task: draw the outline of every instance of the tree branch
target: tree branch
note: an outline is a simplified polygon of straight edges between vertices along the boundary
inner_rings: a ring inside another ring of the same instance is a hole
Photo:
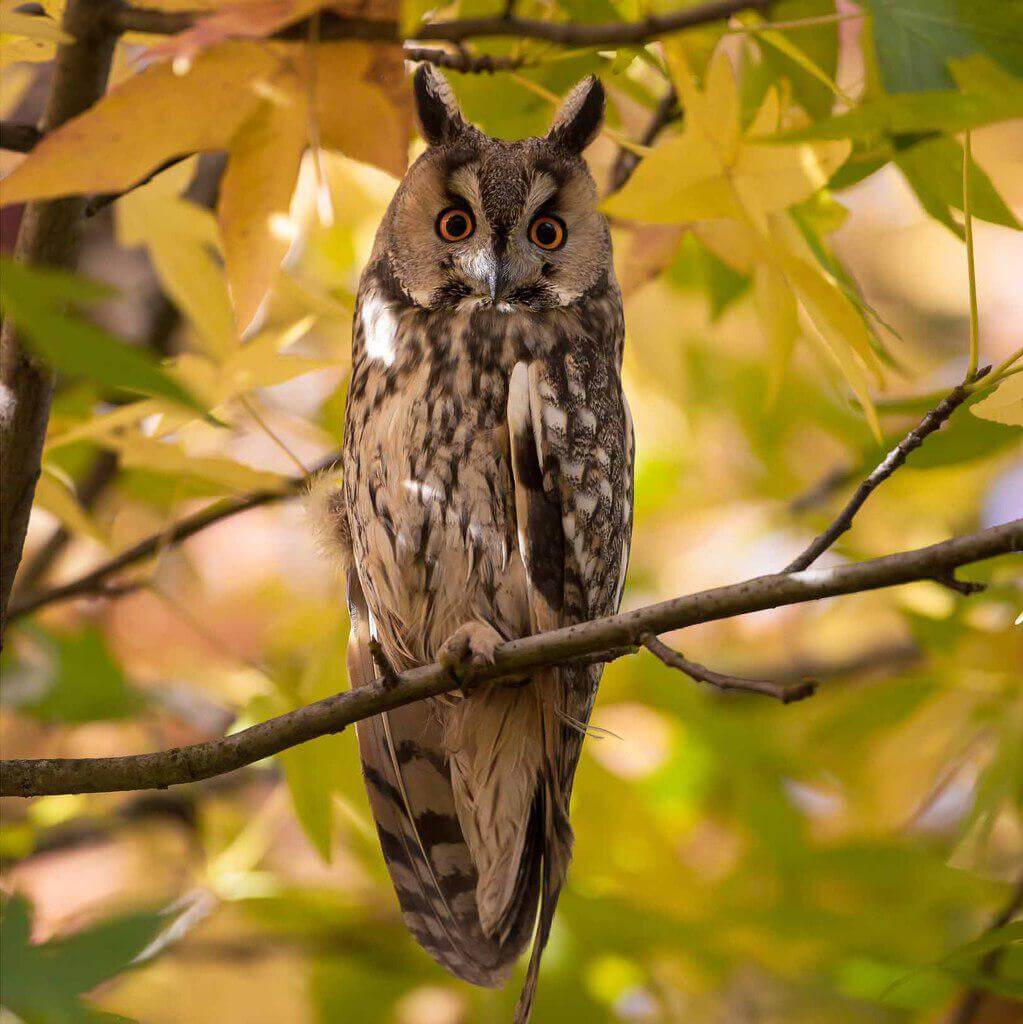
[[[801,700],[813,695],[817,684],[811,680],[802,680],[789,684],[780,683],[771,680],[746,678],[722,674],[687,659],[680,653],[651,634],[640,638],[641,643],[665,665],[681,672],[695,681],[708,684],[720,690],[754,693],[772,697],[786,704]]]
[[[676,93],[673,87],[669,87],[668,91],[658,104],[642,136],[638,141],[640,145],[651,146],[666,126],[682,117]],[[631,151],[621,147],[609,174],[608,194],[612,194],[623,188],[639,164],[642,157]]]
[[[770,575],[505,643],[495,651],[495,663],[474,671],[474,683],[521,676],[525,671],[636,644],[640,637],[771,608],[882,588],[934,577],[971,563],[1023,549],[1023,518],[1002,525],[919,549],[834,568]],[[458,685],[442,665],[432,664],[401,673],[392,683],[384,680],[326,698],[218,740],[148,754],[90,759],[27,759],[0,762],[0,795],[15,796],[147,789],[197,781],[229,772],[381,712],[455,689]]]
[[[431,47],[423,47],[407,44],[403,48],[404,58],[409,61],[427,63],[463,73],[482,74],[491,74],[502,71],[513,71],[528,65],[529,61],[525,57],[501,56],[486,54],[472,54],[461,48],[452,51]]]
[[[0,332],[0,389],[3,399],[0,415],[0,639],[6,622],[7,605],[21,556],[37,480],[52,396],[52,372],[24,349],[12,323],[7,321]],[[58,46],[52,87],[41,122],[41,131],[51,131],[91,106],[104,92],[117,36],[103,15],[107,6],[92,0],[68,0],[61,25],[72,41]],[[84,202],[80,196],[28,203],[23,216],[14,256],[27,263],[64,267],[74,264],[78,247],[77,228]]]
[[[282,489],[257,491],[239,498],[224,499],[174,524],[167,530],[152,534],[89,572],[76,579],[11,604],[7,621],[13,621],[42,607],[62,600],[106,592],[108,579],[122,570],[150,557],[167,546],[175,545],[214,524],[245,511],[292,497],[301,492],[316,474],[336,464],[337,454],[332,454],[313,467],[308,475],[292,479]]]
[[[970,385],[988,373],[991,367],[985,367],[972,380],[956,387],[934,408],[892,449],[859,486],[842,510],[825,531],[816,537],[810,545],[785,568],[784,572],[795,572],[805,569],[827,550],[851,527],[854,517],[875,489],[904,464],[911,453],[922,445],[927,436],[941,428],[954,412],[971,394]]]
[[[568,47],[612,47],[641,44],[697,26],[725,19],[745,10],[767,10],[771,0],[714,0],[661,16],[655,16],[636,21],[587,24],[570,21],[556,22],[502,16],[421,23],[410,35],[413,40],[460,43],[473,38],[509,37],[540,40]],[[381,42],[403,42],[398,21],[350,18],[324,9],[315,16],[319,18],[318,38],[323,41],[350,39]],[[165,11],[125,6],[116,11],[112,19],[114,27],[120,32],[133,31],[154,34],[176,34],[188,29],[209,12],[195,11]],[[281,29],[273,38],[299,40],[307,39],[308,18]]]

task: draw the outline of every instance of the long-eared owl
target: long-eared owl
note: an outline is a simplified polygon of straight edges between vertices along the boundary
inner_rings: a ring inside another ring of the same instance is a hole
[[[632,529],[632,425],[621,383],[623,317],[607,222],[598,209],[597,191],[581,154],[601,128],[604,92],[597,78],[585,79],[570,93],[545,136],[510,142],[493,139],[464,119],[443,76],[423,65],[413,78],[417,116],[427,147],[402,180],[382,222],[357,295],[343,453],[343,484],[331,501],[333,533],[341,545],[351,616],[349,667],[352,686],[366,685],[381,674],[441,660],[454,674],[487,659],[501,642],[615,612],[621,599]],[[533,951],[515,1019],[528,1020],[542,954],[570,857],[569,795],[601,671],[595,666],[571,665],[536,671],[531,678],[473,686],[372,717],[357,726],[365,780],[383,851],[406,923],[423,947],[456,976],[479,985],[500,986],[535,929]]]

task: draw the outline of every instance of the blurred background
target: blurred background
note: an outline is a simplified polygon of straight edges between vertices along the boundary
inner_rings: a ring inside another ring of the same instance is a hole
[[[691,658],[739,675],[822,681],[815,698],[790,706],[707,691],[642,653],[607,667],[573,796],[576,854],[542,974],[535,1021],[691,1022],[695,1024],[914,1024],[944,1020],[971,985],[988,992],[976,1022],[1020,1021],[1023,947],[1007,946],[997,978],[985,977],[975,940],[1007,902],[1023,871],[1023,644],[1020,564],[1000,559],[963,573],[992,585],[967,600],[932,582],[759,613],[667,636]],[[517,990],[480,992],[450,978],[416,947],[402,926],[380,856],[350,730],[213,781],[165,792],[5,800],[0,838],[3,879],[36,943],[78,934],[79,945],[53,943],[49,962],[87,962],[124,946],[138,961],[92,993],[92,1008],[146,1022],[462,1024],[506,1020]],[[352,296],[395,179],[327,150],[305,158],[290,213],[274,225],[290,247],[284,268],[243,346],[209,372],[223,296],[208,284],[221,272],[206,245],[221,162],[194,157],[89,218],[80,271],[117,291],[96,313],[107,328],[158,354],[218,394],[219,426],[193,418],[159,442],[145,411],[111,402],[96,383],[65,381],[56,398],[43,487],[32,517],[19,594],[71,579],[202,507],[301,475],[338,448],[349,354]],[[636,526],[625,608],[778,570],[823,527],[882,450],[831,364],[801,343],[778,384],[748,276],[716,257],[693,230],[615,222],[613,238],[628,320],[625,377],[637,433]],[[288,498],[230,517],[117,576],[118,593],[59,603],[16,621],[4,650],[0,736],[4,757],[114,755],[201,741],[345,688],[343,579],[318,547],[301,500]],[[892,163],[834,194],[842,208],[830,244],[880,320],[892,359],[877,401],[886,437],[897,438],[965,371],[969,312],[965,251],[956,233],[925,210],[899,167]],[[1023,510],[1020,430],[962,412],[876,494],[824,565],[882,555],[1006,521]],[[978,221],[974,227],[983,363],[998,363],[1021,343],[1023,244],[1016,229]],[[540,130],[551,106],[517,78],[454,76],[468,113],[498,135]],[[1009,121],[973,132],[973,155],[1013,213],[1023,216],[1023,124]],[[48,64],[19,61],[4,67],[3,117],[32,121],[44,96]],[[609,78],[614,129],[640,138],[650,113]],[[848,90],[863,84],[855,24],[847,27],[838,76]],[[588,154],[602,190],[619,150],[606,136]],[[570,65],[544,85],[559,92],[579,75]],[[19,210],[4,208],[4,246],[9,249]]]

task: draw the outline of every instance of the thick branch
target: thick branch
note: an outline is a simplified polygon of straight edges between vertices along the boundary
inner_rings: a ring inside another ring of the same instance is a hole
[[[661,16],[650,17],[639,21],[586,24],[569,21],[555,22],[509,17],[492,17],[431,22],[423,23],[413,31],[412,39],[458,43],[474,38],[509,37],[540,40],[568,47],[614,47],[641,44],[700,25],[724,19],[745,10],[766,10],[771,0],[714,0]],[[403,41],[397,21],[350,18],[325,10],[316,15],[319,19],[318,37],[323,41],[349,39],[385,42]],[[208,13],[199,11],[165,11],[125,7],[114,13],[114,24],[119,31],[135,31],[153,34],[174,34],[186,30]],[[307,19],[284,28],[273,38],[305,40],[308,34]]]
[[[337,456],[332,454],[315,466],[307,476],[295,478],[280,490],[256,491],[239,498],[225,499],[177,522],[169,529],[149,536],[77,579],[12,604],[7,617],[12,621],[49,604],[75,597],[107,592],[107,580],[121,571],[152,556],[165,547],[177,544],[217,522],[254,508],[280,501],[300,493],[309,483],[313,476],[335,464]]]
[[[0,389],[3,399],[0,410],[0,638],[6,621],[7,605],[20,559],[37,481],[52,395],[52,372],[24,350],[12,323],[6,322],[0,335]],[[92,0],[68,0],[61,25],[72,41],[58,47],[52,88],[41,123],[43,132],[56,128],[89,107],[104,93],[116,38],[106,18],[96,16],[106,8]],[[28,263],[67,267],[73,264],[78,250],[77,228],[84,202],[79,196],[28,204],[24,212],[15,253],[17,259]]]
[[[1006,524],[924,548],[835,568],[773,575],[678,598],[632,611],[505,643],[496,652],[494,664],[475,671],[475,683],[521,675],[525,671],[636,644],[640,637],[776,607],[902,584],[954,571],[960,566],[1023,549],[1023,518]],[[441,665],[433,664],[404,672],[390,685],[385,680],[327,698],[221,739],[149,754],[93,759],[29,759],[0,762],[0,795],[19,796],[146,789],[191,782],[229,772],[381,712],[454,689],[458,685]]]

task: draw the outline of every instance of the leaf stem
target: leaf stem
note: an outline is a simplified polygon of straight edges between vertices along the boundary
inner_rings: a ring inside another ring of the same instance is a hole
[[[965,133],[963,152],[963,206],[965,242],[967,253],[970,311],[969,357],[968,369],[965,380],[968,384],[974,380],[979,364],[979,318],[977,294],[970,188],[970,166],[972,162],[972,152],[971,133],[968,129]]]

